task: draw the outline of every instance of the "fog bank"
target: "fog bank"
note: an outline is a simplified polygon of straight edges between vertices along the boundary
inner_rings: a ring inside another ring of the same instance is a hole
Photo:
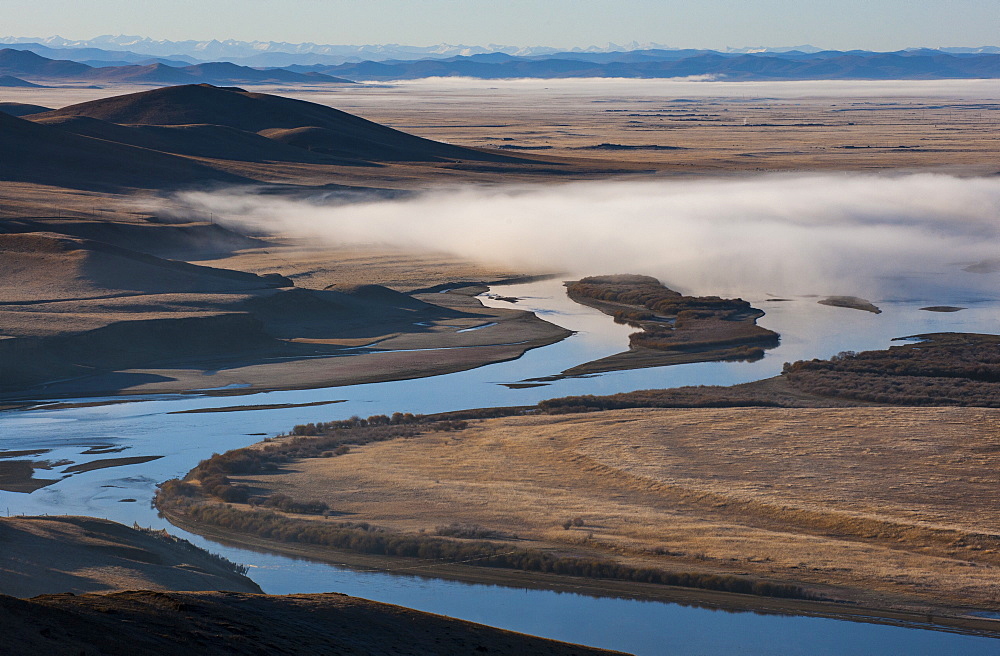
[[[367,84],[425,91],[458,91],[465,93],[496,91],[543,94],[547,97],[554,95],[597,95],[639,97],[653,97],[663,100],[679,97],[692,98],[739,98],[748,100],[766,98],[858,98],[866,100],[893,97],[987,99],[1000,99],[1000,87],[995,79],[887,80],[807,80],[729,81],[714,75],[695,75],[686,77],[645,79],[637,78],[533,78],[485,79],[462,77],[434,77],[411,80],[372,81]]]
[[[500,264],[528,272],[557,271],[575,275],[627,272],[654,275],[674,289],[705,294],[737,294],[758,298],[766,295],[849,294],[878,300],[917,299],[940,302],[996,297],[1000,273],[969,273],[962,268],[972,263],[1000,259],[1000,178],[961,178],[932,174],[898,176],[846,175],[776,175],[723,179],[577,182],[557,185],[451,187],[405,199],[344,203],[331,196],[297,200],[238,191],[184,193],[177,198],[186,212],[213,212],[217,220],[261,230],[294,234],[330,244],[386,244],[398,247],[449,252],[464,258]]]

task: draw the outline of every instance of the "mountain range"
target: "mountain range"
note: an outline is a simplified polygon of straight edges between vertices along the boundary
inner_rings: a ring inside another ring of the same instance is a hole
[[[317,72],[360,80],[397,80],[433,77],[470,77],[488,79],[533,78],[668,78],[703,76],[736,81],[763,80],[867,79],[871,80],[918,79],[1000,78],[1000,54],[947,54],[936,51],[908,51],[895,53],[845,52],[804,53],[797,51],[763,54],[728,54],[700,51],[663,51],[648,50],[625,53],[578,54],[573,56],[515,57],[499,53],[436,60],[345,63],[335,66],[292,66],[287,69],[299,72]]]
[[[166,84],[204,83],[230,85],[235,84],[303,84],[349,84],[351,81],[312,71],[299,72],[282,69],[258,69],[225,62],[212,62],[188,65],[172,66],[157,62],[153,63],[98,67],[66,59],[50,59],[28,50],[5,48],[0,51],[0,75],[7,76],[30,82],[68,82]],[[7,87],[17,83],[8,81]]]
[[[618,54],[646,51],[732,55],[748,54],[779,55],[786,53],[810,54],[844,52],[827,50],[812,46],[727,48],[720,51],[704,49],[678,49],[654,43],[609,44],[582,48],[558,48],[547,46],[516,46],[492,44],[481,46],[442,44],[427,46],[413,46],[396,44],[350,45],[227,40],[187,41],[154,40],[146,37],[121,35],[104,35],[93,39],[75,40],[58,37],[0,37],[0,44],[9,44],[20,49],[27,49],[52,59],[69,59],[96,66],[159,63],[170,65],[194,64],[205,61],[226,61],[247,66],[268,67],[285,67],[293,65],[334,65],[372,61],[409,61],[495,54],[503,54],[515,57],[544,57],[560,59],[575,59],[585,55]],[[981,46],[928,49],[916,48],[898,51],[902,53],[931,50],[936,53],[957,55],[980,54],[1000,54],[1000,46]],[[848,51],[855,53],[884,54],[865,51]]]
[[[207,83],[222,85],[245,84],[342,84],[354,80],[384,81],[436,77],[468,77],[485,79],[619,77],[624,78],[667,78],[702,76],[725,80],[924,79],[1000,78],[1000,52],[989,52],[989,48],[949,53],[934,49],[916,49],[887,53],[863,51],[820,51],[812,48],[763,52],[723,52],[687,49],[650,49],[598,52],[563,52],[520,56],[498,52],[435,58],[348,62],[331,65],[323,62],[264,68],[245,66],[223,61],[190,64],[180,59],[150,58],[135,52],[105,52],[105,56],[124,56],[137,61],[95,60],[94,49],[62,49],[32,44],[16,44],[0,51],[0,74],[20,79],[3,81],[4,85],[58,81],[65,82],[163,84]],[[311,61],[324,56],[309,54],[302,61]],[[51,59],[53,53],[65,58]]]

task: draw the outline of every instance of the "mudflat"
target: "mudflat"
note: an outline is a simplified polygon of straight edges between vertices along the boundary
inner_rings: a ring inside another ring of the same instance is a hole
[[[451,372],[520,356],[524,351],[562,339],[571,333],[522,310],[485,308],[474,296],[487,288],[458,282],[453,292],[410,295],[379,285],[333,283],[336,273],[321,274],[322,266],[311,260],[309,288],[272,269],[261,274],[216,266],[205,258],[194,264],[92,239],[49,232],[0,233],[0,271],[10,284],[0,296],[0,349],[6,361],[0,388],[10,397],[88,393],[180,391],[240,385],[253,389],[274,389],[382,381]],[[290,249],[288,274],[298,273],[303,264]],[[268,249],[267,258],[282,257],[280,243]]]

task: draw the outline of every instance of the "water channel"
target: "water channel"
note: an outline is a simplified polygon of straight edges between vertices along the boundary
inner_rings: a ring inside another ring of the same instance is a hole
[[[448,375],[397,382],[231,396],[178,395],[128,398],[128,402],[59,409],[45,408],[0,412],[0,450],[51,449],[39,458],[77,463],[114,456],[163,456],[145,463],[65,475],[64,465],[36,472],[36,477],[60,480],[29,494],[0,492],[0,511],[9,514],[73,514],[99,516],[126,523],[165,528],[230,559],[250,565],[250,575],[268,593],[340,592],[547,637],[641,654],[987,654],[1000,654],[1000,640],[931,630],[817,618],[725,612],[674,604],[482,585],[348,569],[223,546],[172,527],[149,506],[157,482],[183,475],[209,454],[237,448],[289,429],[294,424],[399,411],[427,413],[475,407],[531,404],[543,399],[571,394],[600,394],[683,385],[741,383],[776,375],[785,361],[829,356],[840,351],[887,347],[895,337],[940,331],[995,332],[1000,324],[1000,303],[966,298],[962,312],[936,313],[919,310],[929,302],[881,302],[882,314],[818,305],[815,298],[747,299],[768,313],[759,323],[781,334],[781,345],[758,362],[694,364],[557,380],[543,387],[511,389],[503,384],[552,375],[572,366],[624,350],[631,328],[615,325],[606,315],[568,300],[558,280],[494,287],[492,293],[522,299],[516,304],[577,333],[560,343],[528,352],[517,360]],[[177,411],[239,405],[322,402],[344,401],[335,405],[234,412],[173,414]],[[483,298],[487,305],[510,307],[505,301]],[[106,454],[85,454],[97,447]]]

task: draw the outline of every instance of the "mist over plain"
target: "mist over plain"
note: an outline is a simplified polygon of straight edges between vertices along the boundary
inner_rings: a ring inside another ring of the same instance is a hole
[[[771,175],[722,179],[576,182],[558,185],[472,186],[443,188],[402,199],[352,202],[327,194],[303,200],[261,195],[251,190],[182,193],[175,198],[175,212],[213,213],[220,222],[266,232],[290,234],[329,244],[383,245],[441,252],[530,272],[557,271],[573,276],[625,272],[653,275],[676,290],[701,294],[736,294],[751,298],[769,295],[844,294],[879,300],[924,300],[947,304],[995,297],[1000,268],[1000,178],[962,178],[939,174],[885,175]]]
[[[487,79],[463,77],[431,77],[409,80],[367,81],[366,84],[389,85],[394,87],[437,91],[486,92],[498,91],[536,94],[550,97],[554,93],[561,95],[596,95],[655,98],[660,101],[664,97],[705,98],[741,98],[747,100],[767,98],[855,98],[866,101],[876,98],[927,98],[931,97],[979,99],[996,101],[998,91],[995,79],[891,80],[809,80],[731,81],[722,76],[706,74],[674,78],[521,78]]]

